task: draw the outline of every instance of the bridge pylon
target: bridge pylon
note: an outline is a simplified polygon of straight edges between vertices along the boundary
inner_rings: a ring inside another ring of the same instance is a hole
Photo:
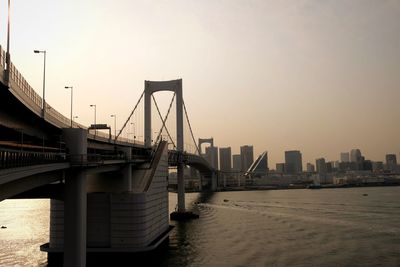
[[[176,97],[176,118],[177,148],[178,153],[182,154],[184,151],[184,143],[183,120],[183,105],[182,82],[182,78],[177,80],[163,81],[145,81],[144,103],[145,103],[144,109],[145,109],[144,127],[145,145],[147,147],[151,147],[152,134],[151,129],[151,98],[153,93],[160,91],[171,91],[175,93]],[[177,165],[178,207],[178,212],[185,212],[185,194],[184,171],[184,163],[180,159]],[[182,156],[177,158],[182,159]]]

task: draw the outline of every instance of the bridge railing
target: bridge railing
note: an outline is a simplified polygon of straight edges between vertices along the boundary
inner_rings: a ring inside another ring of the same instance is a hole
[[[28,83],[18,70],[14,65],[13,63],[10,63],[10,75],[9,79],[11,89],[16,93],[25,104],[29,106],[32,110],[38,114],[42,113],[41,112],[42,103],[42,99],[34,90]]]
[[[4,74],[6,63],[6,54],[4,50],[2,48],[0,44],[0,78],[3,83],[5,82],[4,79]]]
[[[62,128],[63,127],[69,127],[71,122],[70,119],[66,118],[66,117],[56,110],[51,106],[49,104],[45,103],[46,109],[46,119],[53,123],[54,124]]]
[[[35,92],[35,91],[29,84],[11,61],[10,64],[10,70],[9,83],[10,89],[19,99],[24,104],[38,115],[41,116],[42,112],[43,100],[39,94]],[[70,118],[66,117],[55,109],[49,104],[45,103],[45,119],[51,123],[61,128],[66,127],[70,127],[71,123]],[[1,81],[5,82],[4,77],[6,61],[6,53],[0,45],[0,77]],[[127,143],[131,143],[144,144],[142,142],[120,137],[118,141]],[[98,131],[97,130],[96,136],[101,138],[104,140],[109,140],[110,138],[108,134]],[[78,123],[73,122],[73,127],[76,128],[88,129],[87,127]],[[114,140],[114,136],[111,136],[111,140]]]
[[[128,160],[127,159],[126,155],[122,153],[114,154],[99,154],[94,153],[90,154],[81,154],[77,155],[71,154],[66,156],[67,161],[71,162],[73,166],[74,165],[93,165],[93,164],[97,165],[101,165],[106,163],[106,161],[113,161],[117,160],[122,161]],[[149,155],[142,154],[144,155],[135,154],[131,156],[133,160],[138,159],[147,159]]]
[[[61,162],[66,162],[66,156],[64,153],[44,152],[37,152],[16,150],[6,149],[0,149],[0,169],[14,168],[19,167],[29,166],[41,164],[45,164]]]

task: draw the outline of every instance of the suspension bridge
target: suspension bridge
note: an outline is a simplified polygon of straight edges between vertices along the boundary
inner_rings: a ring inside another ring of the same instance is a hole
[[[185,184],[183,172],[186,165],[198,170],[201,178],[200,186],[204,190],[215,190],[217,185],[216,178],[216,170],[202,157],[192,129],[182,92],[183,88],[181,79],[168,81],[145,81],[143,92],[119,131],[114,136],[101,130],[105,125],[96,124],[85,126],[73,121],[60,113],[40,97],[13,64],[10,55],[0,47],[0,201],[10,198],[50,198],[50,241],[42,246],[41,250],[47,252],[50,258],[63,255],[64,266],[85,266],[87,253],[132,252],[151,250],[166,240],[170,230],[168,208],[168,167],[177,168],[178,213],[185,214]],[[172,91],[172,97],[164,117],[155,95],[158,91]],[[175,122],[171,119],[175,114]]]

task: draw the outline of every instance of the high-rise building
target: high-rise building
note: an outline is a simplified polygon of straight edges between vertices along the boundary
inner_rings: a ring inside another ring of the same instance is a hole
[[[241,170],[242,172],[246,172],[254,161],[253,146],[246,145],[240,147],[241,163]]]
[[[279,173],[285,173],[285,164],[283,163],[276,163],[276,172]]]
[[[206,150],[205,157],[206,159],[209,163],[214,169],[218,169],[218,147],[210,146],[208,147],[206,147],[205,152]]]
[[[397,159],[395,154],[387,154],[386,157],[386,165],[388,170],[392,171],[396,171],[397,169]]]
[[[361,153],[359,149],[352,149],[350,153],[350,158],[351,162],[360,162],[362,154]]]
[[[307,163],[306,167],[307,165],[307,172],[311,172],[309,173],[315,172],[315,166],[313,164],[309,163]]]
[[[317,173],[324,174],[328,173],[327,172],[327,166],[326,162],[324,158],[318,158],[320,159],[316,159],[316,167]]]
[[[333,162],[326,162],[326,172],[328,173],[332,173],[333,171]]]
[[[296,174],[301,173],[303,169],[302,166],[302,156],[300,152],[301,151],[294,150],[292,151],[285,151],[285,169],[286,173],[291,174]]]
[[[350,162],[350,157],[349,152],[342,152],[340,155],[340,161],[343,162]]]
[[[371,160],[363,160],[362,165],[362,170],[367,171],[373,171],[373,164]]]
[[[233,165],[232,170],[237,172],[241,171],[241,156],[240,154],[236,154],[232,156]]]
[[[350,169],[353,170],[362,170],[363,168],[363,164],[364,158],[361,153],[359,149],[352,149],[350,153],[350,159],[351,163],[350,164]]]
[[[220,167],[220,171],[227,172],[231,171],[232,169],[232,163],[231,157],[232,159],[231,152],[231,147],[227,147],[225,148],[220,148],[219,151]]]

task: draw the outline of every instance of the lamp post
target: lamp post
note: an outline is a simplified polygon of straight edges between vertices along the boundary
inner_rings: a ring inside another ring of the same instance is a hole
[[[73,114],[72,116],[73,112],[72,113],[73,109],[73,86],[65,86],[65,89],[71,89],[71,106],[70,110],[71,124],[71,129],[73,126]]]
[[[94,104],[92,105],[90,105],[90,107],[94,107],[94,121],[95,133],[95,137],[97,132],[96,123],[96,105]]]
[[[44,55],[44,62],[43,79],[43,86],[42,103],[42,116],[44,119],[45,111],[45,78],[46,62],[46,50],[34,50],[34,53],[43,53]]]
[[[8,14],[7,31],[7,43],[6,60],[7,78],[7,83],[9,83],[10,67],[10,32],[10,0],[8,0]]]
[[[113,115],[109,116],[114,118],[114,139],[116,142],[116,116],[117,118],[116,114],[111,114]]]

